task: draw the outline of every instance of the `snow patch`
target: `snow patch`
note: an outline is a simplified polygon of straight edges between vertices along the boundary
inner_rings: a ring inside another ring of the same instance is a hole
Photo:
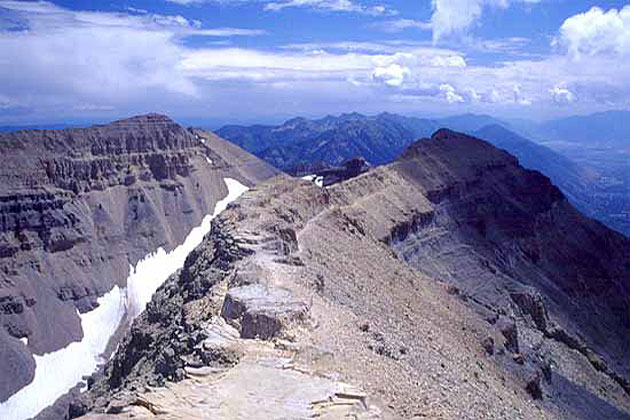
[[[99,307],[85,314],[79,314],[84,335],[83,339],[57,351],[39,356],[34,354],[36,369],[33,381],[0,405],[0,418],[17,420],[33,417],[70,389],[82,381],[83,376],[90,374],[104,361],[102,355],[110,338],[115,332],[126,313],[133,319],[143,311],[154,293],[169,276],[182,267],[188,254],[202,242],[203,238],[210,230],[212,220],[249,188],[231,178],[224,178],[228,191],[228,196],[216,203],[213,214],[205,216],[200,226],[193,228],[182,244],[168,253],[162,248],[147,256],[137,263],[135,267],[131,266],[126,289],[120,289],[117,285],[109,292],[98,299]]]
[[[206,158],[205,156],[207,162],[212,165],[213,163],[213,162],[210,158],[206,156]]]
[[[236,180],[229,178],[224,179],[228,189],[228,195],[222,200],[216,203],[214,213],[205,217],[200,226],[193,228],[182,244],[168,253],[162,248],[147,256],[136,264],[135,268],[130,265],[130,275],[127,280],[127,292],[129,311],[132,320],[138,316],[145,308],[155,291],[169,276],[182,267],[188,254],[202,242],[203,238],[210,230],[212,220],[226,208],[228,204],[244,193],[248,188]]]
[[[316,184],[317,186],[322,187],[323,187],[323,176],[317,176],[316,174],[312,174],[312,175],[303,176],[302,179],[310,181]]]
[[[19,338],[21,339],[19,340],[23,342],[25,346],[28,346],[28,338],[26,337],[21,337],[23,338]]]
[[[100,355],[104,351],[110,336],[115,332],[125,313],[125,305],[124,292],[116,285],[112,290],[98,299],[99,306],[92,311],[84,314],[79,314],[84,334],[83,339],[79,342],[74,342],[60,350],[42,355],[34,355],[36,366],[35,376],[31,383],[12,396],[4,403],[0,404],[0,418],[9,419],[23,419],[33,417],[46,407],[54,403],[56,399],[80,382],[83,376],[94,371],[102,360]]]
[[[300,178],[302,179],[313,182],[314,183],[318,186],[321,187],[323,187],[323,182],[324,178],[323,176],[319,176],[315,174],[310,174],[312,175],[307,175]]]

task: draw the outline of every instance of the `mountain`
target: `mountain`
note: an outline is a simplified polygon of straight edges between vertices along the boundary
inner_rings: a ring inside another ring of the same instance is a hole
[[[90,389],[74,398],[66,415],[88,419],[145,417],[172,418],[330,418],[387,419],[400,418],[487,419],[630,419],[630,355],[626,349],[630,323],[630,240],[579,213],[545,175],[521,167],[515,157],[479,139],[443,129],[432,136],[412,143],[396,161],[324,188],[305,180],[281,175],[249,191],[213,221],[211,232],[187,259],[182,270],[169,278],[137,319],[102,372],[90,379]]]
[[[542,144],[562,154],[594,174],[592,188],[588,189],[593,202],[586,212],[626,235],[630,235],[630,130],[627,123],[630,111],[610,111],[584,116],[578,116],[548,121],[539,125],[533,124],[528,129],[534,138]]]
[[[303,118],[292,119],[277,127],[267,126],[226,126],[219,129],[217,134],[248,150],[267,162],[289,173],[298,175],[305,174],[310,165],[318,166],[322,164],[337,165],[354,157],[361,156],[373,165],[388,163],[395,159],[413,139],[428,135],[438,128],[438,123],[431,120],[411,118],[386,113],[371,117],[355,113],[335,117],[330,116],[317,120],[310,120]]]
[[[64,129],[73,127],[75,125],[67,124],[48,124],[44,125],[37,125],[15,126],[0,126],[0,132],[13,132],[26,130],[47,129]]]
[[[388,113],[382,113],[373,117],[351,112],[337,117],[331,116],[316,120],[310,120],[303,118],[294,118],[278,126],[253,125],[249,127],[233,125],[225,126],[217,130],[217,134],[248,150],[267,162],[289,173],[296,175],[305,175],[320,167],[328,165],[334,166],[355,157],[362,157],[374,166],[391,162],[410,144],[416,139],[428,136],[439,128],[444,127],[466,132],[473,132],[484,126],[494,124],[507,124],[488,116],[468,114],[435,120],[409,117]]]
[[[630,117],[630,111],[608,111],[589,115],[581,116],[575,116],[564,118],[551,120],[537,126],[536,132],[541,140],[550,141],[565,141],[585,144],[590,145],[600,145],[613,144],[627,147],[630,142],[630,126],[627,124]]]
[[[594,217],[605,222],[605,214],[599,214],[595,212],[594,199],[592,194],[597,174],[582,167],[563,155],[549,148],[526,139],[500,125],[489,125],[475,131],[474,135],[487,141],[498,147],[506,150],[518,158],[521,165],[527,168],[536,170],[548,176],[556,186],[560,188],[572,204],[588,216]]]
[[[458,285],[479,300],[487,303],[501,298],[494,293],[502,286],[512,295],[520,295],[524,286],[533,287],[548,304],[544,312],[563,314],[565,328],[590,342],[591,347],[619,362],[626,375],[627,365],[622,362],[627,356],[622,332],[630,326],[628,314],[630,275],[627,252],[630,240],[606,228],[600,223],[582,216],[547,178],[536,171],[524,170],[512,156],[474,138],[442,129],[428,142],[420,142],[409,148],[400,161],[394,164],[408,178],[426,190],[430,201],[443,211],[445,220],[435,220],[430,229],[398,241],[397,250],[402,257],[420,269],[435,276],[442,275],[440,268],[449,265],[446,260],[452,259],[452,277],[468,280]],[[493,264],[497,272],[484,279],[481,274],[476,275],[471,267]],[[464,250],[463,245],[475,248],[474,263],[467,267],[468,252]],[[427,249],[418,247],[418,241],[429,241],[432,246]],[[543,332],[542,320],[536,321],[537,314],[530,314]],[[516,282],[506,287],[504,275]],[[617,337],[608,336],[605,325],[612,327],[609,332]],[[587,316],[593,313],[598,313],[597,320]],[[441,170],[441,177],[430,176]],[[431,260],[440,262],[434,266]]]
[[[439,122],[441,127],[461,132],[472,133],[477,131],[486,126],[499,126],[511,128],[511,124],[507,122],[499,120],[493,117],[487,115],[471,114],[463,114],[440,119]]]
[[[625,179],[622,173],[602,173],[587,162],[578,164],[552,148],[529,140],[506,128],[506,124],[489,116],[468,114],[435,120],[406,117],[394,114],[384,113],[372,117],[354,113],[335,117],[329,116],[320,120],[292,119],[277,127],[265,126],[227,126],[218,130],[219,135],[248,150],[267,162],[290,174],[302,176],[320,171],[328,166],[336,166],[354,157],[363,157],[373,166],[392,162],[407,146],[417,139],[424,137],[443,127],[476,135],[515,155],[525,167],[538,170],[551,178],[553,183],[561,188],[570,201],[582,212],[603,222],[626,235],[630,235],[630,220],[624,219],[625,198],[609,188],[606,179]]]
[[[37,413],[36,404],[53,403],[58,386],[64,393],[92,371],[73,373],[79,377],[66,379],[73,366],[61,366],[60,358],[74,355],[75,365],[95,363],[94,357],[104,351],[109,335],[143,309],[159,279],[186,257],[181,250],[191,237],[191,230],[203,224],[202,220],[216,211],[234,186],[252,186],[276,174],[276,170],[246,152],[208,132],[184,128],[163,115],[148,114],[93,127],[58,130],[31,130],[0,134],[0,152],[3,164],[0,168],[0,326],[0,417],[13,418],[25,408],[31,415]],[[151,266],[159,256],[165,256],[161,265]],[[25,396],[33,394],[39,395],[33,401]],[[109,352],[117,344],[112,339]],[[64,379],[70,386],[63,390]]]

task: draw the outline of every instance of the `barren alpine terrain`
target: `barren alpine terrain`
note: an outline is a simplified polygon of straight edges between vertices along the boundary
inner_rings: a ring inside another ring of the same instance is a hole
[[[92,372],[103,353],[110,354],[117,344],[115,336],[107,347],[110,336],[122,333],[150,299],[154,289],[183,262],[188,252],[185,248],[195,248],[195,236],[202,238],[203,219],[213,215],[230,191],[229,178],[241,189],[273,176],[277,171],[229,143],[205,131],[187,130],[163,115],[151,114],[84,129],[22,131],[0,135],[2,155],[0,205],[0,325],[0,417],[31,417],[81,381],[82,376]]]
[[[323,418],[564,419],[629,419],[628,358],[623,346],[628,326],[629,240],[576,212],[546,177],[521,168],[515,158],[483,141],[443,129],[409,147],[396,162],[327,187],[282,175],[249,190],[213,222],[212,229],[200,246],[189,255],[182,270],[169,278],[134,324],[103,372],[89,380],[90,390],[71,403],[67,416],[90,418]]]

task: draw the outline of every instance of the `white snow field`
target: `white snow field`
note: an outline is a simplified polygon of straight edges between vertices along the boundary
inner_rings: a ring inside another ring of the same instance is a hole
[[[100,360],[99,356],[105,349],[110,336],[115,332],[125,313],[124,292],[116,285],[112,290],[98,299],[99,306],[92,311],[85,314],[79,314],[84,335],[82,341],[71,343],[66,347],[57,351],[41,355],[34,355],[36,367],[33,381],[0,405],[0,418],[15,420],[33,417],[82,380],[83,375],[89,374],[95,370]]]
[[[82,380],[83,376],[91,374],[103,360],[102,355],[109,341],[126,313],[133,319],[142,312],[159,286],[172,274],[182,267],[188,254],[202,242],[203,238],[210,230],[211,221],[233,201],[249,189],[238,181],[231,178],[224,178],[228,191],[227,196],[215,204],[214,214],[205,216],[200,226],[193,228],[182,244],[167,254],[162,247],[147,256],[136,264],[135,268],[131,266],[126,289],[121,289],[117,286],[98,299],[99,307],[85,314],[79,314],[84,335],[80,342],[73,342],[63,349],[42,355],[34,355],[36,366],[35,375],[33,381],[0,405],[0,419],[19,420],[33,417]]]
[[[157,289],[169,276],[182,267],[188,254],[202,242],[203,238],[210,230],[211,221],[226,208],[228,204],[245,192],[248,188],[236,180],[229,178],[224,179],[228,189],[228,195],[222,200],[216,203],[214,213],[205,217],[200,226],[193,228],[182,244],[167,254],[163,248],[159,248],[155,253],[147,255],[144,259],[138,262],[135,268],[130,265],[130,274],[127,280],[127,289],[128,311],[132,320],[143,311]]]

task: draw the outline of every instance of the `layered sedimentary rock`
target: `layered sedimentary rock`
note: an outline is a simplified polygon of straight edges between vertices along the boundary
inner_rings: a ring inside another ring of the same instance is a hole
[[[630,373],[630,354],[627,347],[627,338],[630,331],[630,241],[625,237],[582,215],[573,208],[557,188],[538,172],[523,170],[510,155],[474,138],[444,130],[435,134],[430,141],[422,141],[409,148],[392,168],[425,193],[431,204],[431,223],[406,230],[391,243],[400,257],[428,275],[454,283],[467,295],[481,304],[528,316],[540,332],[548,336],[561,337],[555,328],[564,329],[582,343],[579,347],[591,348],[608,360],[609,367],[627,377]]]
[[[216,203],[228,193],[223,177],[231,177],[250,186],[275,174],[275,170],[232,145],[207,132],[183,128],[165,116],[151,114],[88,128],[61,130],[32,130],[0,135],[0,149],[3,164],[0,168],[0,327],[0,401],[3,401],[32,380],[35,366],[32,355],[53,352],[81,339],[84,334],[78,314],[88,312],[96,307],[98,298],[117,285],[124,289],[130,266],[159,248],[169,251],[181,243],[191,229],[199,224],[204,216],[213,212]]]
[[[626,384],[627,356],[620,349],[628,311],[628,240],[598,223],[580,216],[544,175],[521,168],[514,157],[482,141],[448,131],[439,131],[431,138],[414,143],[397,162],[325,188],[308,181],[280,176],[248,192],[214,222],[211,232],[187,260],[185,266],[158,290],[147,310],[138,319],[103,372],[90,380],[90,390],[72,404],[68,416],[95,419],[150,417],[161,418],[319,418],[572,419],[630,419],[630,400]]]

